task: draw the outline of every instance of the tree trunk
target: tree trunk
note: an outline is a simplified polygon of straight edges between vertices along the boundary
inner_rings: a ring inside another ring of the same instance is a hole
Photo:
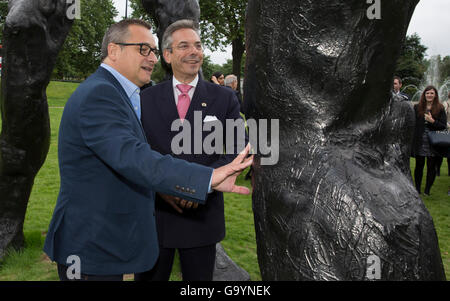
[[[241,83],[240,85],[241,71],[241,65],[242,59],[245,49],[245,45],[241,36],[238,38],[232,41],[232,52],[233,66],[232,71],[233,69],[233,74],[237,76],[238,82],[238,88],[237,86],[238,91],[240,91]]]

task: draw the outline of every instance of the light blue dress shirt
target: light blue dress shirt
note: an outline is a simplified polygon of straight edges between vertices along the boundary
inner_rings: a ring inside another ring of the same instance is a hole
[[[141,118],[140,93],[140,88],[112,67],[104,63],[101,63],[100,67],[102,67],[109,71],[119,82],[124,89],[137,116],[140,122]],[[213,191],[211,187],[212,179],[212,174],[209,182],[209,186],[208,193],[212,193]]]
[[[140,88],[129,80],[124,76],[112,67],[106,64],[102,63],[100,66],[104,68],[110,72],[119,82],[124,89],[137,116],[140,121],[141,118],[140,95]]]

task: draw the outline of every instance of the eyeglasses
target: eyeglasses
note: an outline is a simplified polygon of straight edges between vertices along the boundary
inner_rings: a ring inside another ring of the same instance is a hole
[[[191,44],[185,43],[181,43],[174,47],[181,51],[186,51],[192,48],[193,46],[196,50],[201,51],[203,51],[203,45],[199,42],[197,43]],[[173,47],[170,47],[166,49],[173,49]]]
[[[152,51],[158,59],[160,54],[158,49],[156,48],[152,48],[149,44],[145,43],[116,43],[114,44],[125,46],[140,46],[140,47],[139,51],[142,56],[149,56]]]

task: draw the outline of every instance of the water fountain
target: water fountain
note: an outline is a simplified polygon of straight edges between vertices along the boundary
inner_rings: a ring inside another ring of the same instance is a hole
[[[445,80],[440,80],[440,75],[439,64],[440,60],[439,56],[432,56],[430,59],[430,63],[424,75],[423,79],[418,87],[412,84],[405,86],[402,90],[402,92],[410,88],[415,88],[416,92],[412,95],[411,101],[414,104],[418,103],[421,95],[426,86],[431,85],[435,86],[438,91],[440,100],[441,102],[447,99],[448,94],[450,90],[450,78],[446,78]]]

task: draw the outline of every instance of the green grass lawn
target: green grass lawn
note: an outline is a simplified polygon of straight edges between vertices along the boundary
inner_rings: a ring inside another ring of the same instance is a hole
[[[42,251],[45,236],[56,201],[59,188],[59,174],[57,158],[57,140],[58,128],[62,113],[62,107],[70,95],[79,84],[58,82],[51,82],[47,90],[51,125],[51,143],[46,162],[37,175],[31,195],[24,225],[24,232],[27,246],[20,252],[13,251],[8,255],[0,266],[0,280],[58,280],[56,269],[56,264],[49,261]],[[226,237],[222,244],[230,257],[240,266],[249,272],[252,280],[261,280],[256,253],[256,246],[254,224],[251,201],[251,197],[232,194],[225,194]],[[441,170],[441,176],[437,178],[429,197],[422,197],[434,220],[447,276],[450,277],[450,198],[447,194],[450,179],[447,175],[447,165],[445,160]],[[177,259],[170,279],[175,280],[181,280],[180,269]],[[249,181],[244,181],[242,175],[238,179],[239,184],[249,186]],[[415,163],[414,159],[410,161],[412,170]]]

